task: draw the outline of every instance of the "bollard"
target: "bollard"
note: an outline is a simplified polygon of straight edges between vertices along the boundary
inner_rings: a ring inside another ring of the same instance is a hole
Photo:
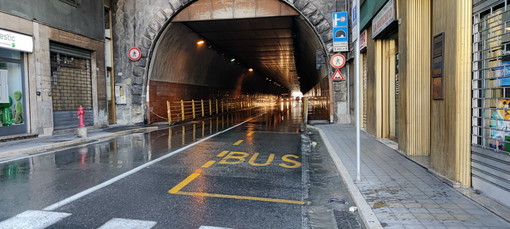
[[[170,103],[167,99],[166,104],[166,112],[168,116],[168,124],[169,126],[172,125],[172,106],[171,108]]]
[[[209,101],[209,115],[212,116],[212,102],[210,98]]]
[[[202,117],[204,117],[205,116],[204,103],[203,99],[201,99],[201,107]]]
[[[184,103],[182,99],[181,101],[181,120],[179,121],[184,121],[185,117],[185,112]]]
[[[196,118],[195,109],[195,102],[196,101],[192,100],[192,116],[194,120]]]
[[[77,131],[77,136],[80,137],[87,137],[87,129],[84,123],[84,116],[85,112],[83,107],[81,105],[78,109],[77,116],[78,114],[79,123]]]

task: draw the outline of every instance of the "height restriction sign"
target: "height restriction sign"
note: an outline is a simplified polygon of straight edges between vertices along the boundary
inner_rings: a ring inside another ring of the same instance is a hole
[[[345,64],[346,60],[344,56],[341,54],[336,54],[332,56],[330,60],[330,65],[334,68],[342,68]]]

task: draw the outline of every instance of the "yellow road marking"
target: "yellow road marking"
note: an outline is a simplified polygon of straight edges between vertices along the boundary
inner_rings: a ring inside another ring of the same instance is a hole
[[[203,173],[203,170],[201,169],[196,169],[194,172],[194,173],[201,174]]]
[[[175,194],[179,192],[179,190],[180,190],[191,182],[199,176],[200,176],[200,173],[192,173],[192,174],[187,177],[187,178],[182,181],[177,185],[168,191],[168,193]]]
[[[221,153],[216,156],[218,157],[223,157],[230,151],[222,151]]]
[[[250,136],[254,134],[254,131],[252,131],[248,133],[247,136]]]
[[[213,160],[209,161],[200,167],[204,168],[207,168],[214,164],[216,161],[211,161]]]
[[[226,198],[244,200],[252,200],[270,202],[282,203],[295,204],[303,205],[307,203],[306,202],[293,200],[277,199],[269,198],[255,197],[247,196],[229,195],[217,194],[207,193],[189,192],[185,192],[179,191],[177,192],[172,194],[177,194],[195,196],[211,197],[222,198]]]
[[[232,145],[239,145],[245,140],[240,140],[236,142]]]

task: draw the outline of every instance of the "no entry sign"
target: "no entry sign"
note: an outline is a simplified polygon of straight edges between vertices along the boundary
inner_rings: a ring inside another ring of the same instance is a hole
[[[336,54],[332,56],[330,60],[330,65],[334,68],[342,68],[345,64],[346,60],[344,56],[341,54]]]

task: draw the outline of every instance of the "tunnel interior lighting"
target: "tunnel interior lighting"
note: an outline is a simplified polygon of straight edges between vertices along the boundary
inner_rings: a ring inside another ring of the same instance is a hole
[[[249,72],[253,72],[254,71],[253,68],[249,68],[248,70]]]
[[[233,62],[237,59],[233,58],[232,57],[231,62]]]
[[[199,40],[198,42],[197,40],[197,45],[201,45],[205,44],[205,41],[203,40]]]

